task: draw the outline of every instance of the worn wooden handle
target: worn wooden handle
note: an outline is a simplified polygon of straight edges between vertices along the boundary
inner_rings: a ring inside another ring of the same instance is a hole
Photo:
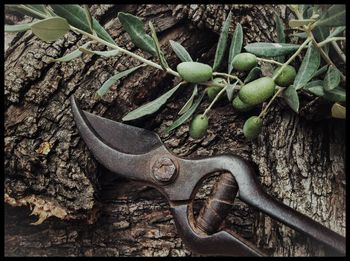
[[[226,217],[232,206],[238,191],[238,186],[235,179],[231,173],[225,173],[220,176],[218,182],[214,186],[209,197],[200,211],[198,216],[196,226],[203,232],[210,235],[216,232]]]

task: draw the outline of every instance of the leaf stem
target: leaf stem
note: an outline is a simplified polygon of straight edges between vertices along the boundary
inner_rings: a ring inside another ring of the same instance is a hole
[[[148,65],[158,69],[163,70],[162,66],[158,64],[144,58],[127,50],[122,48],[117,45],[108,42],[102,39],[97,36],[91,34],[77,28],[73,26],[69,26],[71,30],[79,33],[84,35],[105,45],[111,48],[119,50],[119,51],[128,55]],[[181,78],[179,74],[175,71],[170,68],[166,68],[166,72],[171,74],[177,77]]]
[[[215,97],[211,103],[204,112],[203,115],[204,116],[209,112],[212,107],[222,94],[224,92],[225,92],[228,86],[227,84],[224,88],[223,87],[221,91],[220,89],[220,91]]]
[[[312,38],[308,37],[299,48],[286,62],[282,65],[277,73],[272,79],[275,80],[276,80],[276,79],[281,73],[288,64],[295,59],[295,58],[311,40],[311,39]]]
[[[224,73],[215,72],[214,71],[213,76],[225,76],[232,79],[237,80],[238,80],[241,85],[245,85],[244,84],[238,77],[228,74]]]
[[[329,38],[319,43],[318,42],[319,47],[323,47],[325,45],[330,42],[345,40],[346,40],[346,37],[332,37],[330,38]]]
[[[281,66],[284,64],[279,62],[278,62],[274,60],[266,59],[257,57],[257,60],[260,61],[269,63],[276,64]]]
[[[285,89],[286,88],[279,88],[272,98],[271,98],[269,102],[261,112],[258,117],[261,118],[265,116],[267,112],[267,111],[272,103],[275,99],[281,92],[281,91]]]

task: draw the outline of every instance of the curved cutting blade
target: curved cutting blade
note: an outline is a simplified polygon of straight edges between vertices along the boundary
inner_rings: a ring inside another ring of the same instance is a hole
[[[121,152],[128,154],[135,154],[133,155],[143,154],[148,152],[163,145],[163,144],[158,135],[151,131],[144,129],[128,125],[107,119],[90,113],[85,111],[80,110],[73,96],[71,96],[71,105],[73,114],[83,114],[90,127],[99,138],[105,143],[111,147]]]

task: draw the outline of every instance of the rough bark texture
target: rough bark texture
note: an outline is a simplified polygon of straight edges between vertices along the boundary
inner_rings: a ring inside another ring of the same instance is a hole
[[[30,32],[18,34],[7,42],[5,68],[5,199],[5,256],[27,255],[32,256],[174,256],[195,255],[186,249],[176,231],[166,198],[154,190],[120,178],[107,171],[96,162],[80,138],[71,115],[68,97],[73,93],[85,110],[118,121],[129,111],[154,98],[174,84],[173,77],[149,67],[143,68],[122,80],[101,100],[94,99],[95,91],[113,74],[140,63],[126,56],[108,59],[87,55],[67,63],[48,63],[49,57],[61,57],[85,42],[85,38],[73,33],[51,44],[41,42]],[[212,109],[208,134],[203,140],[195,141],[188,137],[188,124],[183,125],[173,135],[167,135],[162,131],[176,119],[177,113],[191,93],[191,88],[183,88],[157,114],[132,124],[156,131],[169,149],[179,156],[192,158],[229,152],[240,155],[254,162],[261,182],[267,191],[288,205],[309,216],[340,234],[345,235],[345,146],[344,142],[345,128],[343,122],[332,120],[311,121],[296,115],[282,103],[277,103],[264,121],[263,134],[252,144],[243,138],[242,127],[247,115],[237,114],[228,104],[221,102]],[[169,47],[169,39],[175,40],[184,45],[194,59],[211,64],[213,60],[220,28],[229,9],[233,8],[234,23],[241,22],[245,35],[244,43],[274,39],[274,23],[272,16],[274,10],[286,16],[284,6],[234,5],[98,5],[90,7],[93,14],[105,27],[119,45],[137,53],[142,54],[130,41],[116,17],[118,11],[129,12],[142,18],[146,22],[152,20],[169,64],[173,69],[179,61]],[[323,247],[236,200],[234,208],[224,224],[258,245],[272,255],[294,256],[303,255],[324,255]],[[215,178],[207,182],[197,195],[196,210],[200,208]],[[6,21],[16,23],[21,20],[16,15],[6,14]],[[29,205],[36,217],[29,216],[29,207],[13,207]],[[307,105],[303,105],[302,115],[308,115]],[[200,108],[202,112],[209,103],[206,99]],[[39,218],[40,225],[31,225]],[[95,46],[102,50],[104,46]]]

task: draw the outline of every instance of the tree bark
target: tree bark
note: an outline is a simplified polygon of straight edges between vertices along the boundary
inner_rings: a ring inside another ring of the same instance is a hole
[[[186,249],[177,233],[166,199],[155,190],[123,179],[108,171],[96,162],[80,137],[73,120],[68,99],[72,93],[78,99],[83,109],[113,120],[120,121],[123,115],[158,96],[174,84],[174,78],[161,71],[148,67],[143,68],[118,82],[100,101],[93,96],[103,82],[116,73],[139,64],[139,62],[126,56],[115,58],[104,58],[87,55],[66,63],[48,63],[50,57],[62,57],[87,41],[85,37],[72,33],[53,43],[43,43],[30,32],[18,33],[9,43],[5,56],[5,201],[5,256],[174,256],[197,255]],[[192,88],[183,88],[157,113],[132,124],[157,132],[169,150],[179,156],[190,158],[228,153],[239,155],[253,162],[259,174],[259,179],[267,192],[293,208],[307,215],[340,234],[345,235],[345,127],[343,121],[308,118],[313,109],[324,104],[304,97],[301,115],[296,115],[282,102],[275,103],[264,122],[263,132],[255,142],[248,142],[244,139],[242,128],[247,115],[237,114],[228,103],[220,102],[210,113],[210,125],[207,136],[201,140],[194,140],[188,137],[188,124],[183,125],[171,135],[164,134],[164,129],[177,118],[177,113],[192,93]],[[212,64],[221,27],[229,9],[233,10],[232,33],[237,22],[242,24],[245,36],[244,44],[257,41],[275,41],[273,12],[277,11],[284,19],[289,15],[285,6],[232,5],[93,5],[90,10],[120,46],[150,59],[132,44],[117,19],[117,12],[128,12],[141,17],[147,25],[149,20],[154,24],[163,50],[171,68],[175,68],[179,61],[169,45],[169,39],[180,42],[189,52],[194,60]],[[276,256],[325,255],[324,247],[236,200],[233,209],[225,221],[225,226],[231,228],[270,254]],[[216,178],[212,178],[198,191],[195,210],[200,209]],[[6,21],[16,23],[22,19],[13,14],[6,14]],[[210,104],[206,98],[198,111],[202,111]],[[104,46],[94,45],[96,49],[103,50]],[[30,216],[31,211],[36,217]]]

